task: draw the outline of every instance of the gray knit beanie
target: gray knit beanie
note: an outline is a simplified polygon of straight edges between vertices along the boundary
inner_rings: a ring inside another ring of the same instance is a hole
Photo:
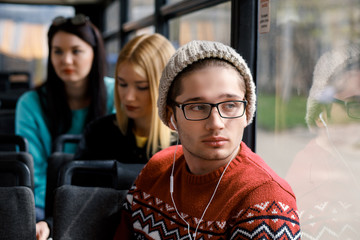
[[[164,124],[168,126],[167,117],[167,108],[166,108],[169,89],[176,76],[188,66],[199,60],[209,58],[213,58],[225,60],[233,65],[237,68],[244,80],[246,88],[245,97],[248,102],[246,109],[247,124],[251,124],[256,107],[256,101],[255,86],[253,82],[251,73],[245,61],[234,49],[219,42],[206,41],[194,40],[179,48],[170,59],[163,71],[159,86],[159,97],[157,103],[160,118]]]

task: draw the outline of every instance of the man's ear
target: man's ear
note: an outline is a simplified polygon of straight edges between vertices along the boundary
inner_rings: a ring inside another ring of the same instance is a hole
[[[175,131],[177,131],[176,122],[173,110],[171,107],[167,106],[167,124],[169,128]]]
[[[321,112],[318,116],[316,120],[315,120],[317,127],[321,128],[323,127],[327,127],[327,116],[326,112]]]

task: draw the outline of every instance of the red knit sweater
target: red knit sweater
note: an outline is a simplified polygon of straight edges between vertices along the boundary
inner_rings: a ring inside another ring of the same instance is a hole
[[[240,153],[231,162],[222,179],[215,195],[197,231],[196,239],[300,239],[300,229],[295,197],[289,185],[265,164],[263,160],[249,149],[245,144],[241,143]],[[133,188],[129,191],[122,215],[122,219],[114,239],[189,239],[187,226],[178,216],[172,202],[169,189],[169,182],[175,149],[174,145],[158,153],[150,160],[137,179]],[[187,169],[181,145],[179,146],[176,155],[176,165],[174,175],[174,199],[178,210],[183,217],[190,225],[190,234],[194,233],[195,229],[225,167],[204,175],[192,175]]]

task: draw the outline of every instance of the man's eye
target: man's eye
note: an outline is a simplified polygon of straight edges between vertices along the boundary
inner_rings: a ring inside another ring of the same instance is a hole
[[[227,109],[231,109],[236,108],[236,104],[232,103],[227,103],[223,106]]]
[[[189,105],[191,111],[204,111],[206,109],[206,105],[202,104],[192,104],[194,105]]]

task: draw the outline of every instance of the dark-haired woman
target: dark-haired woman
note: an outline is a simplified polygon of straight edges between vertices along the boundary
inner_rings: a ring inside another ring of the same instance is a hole
[[[46,81],[34,91],[27,92],[19,99],[16,110],[16,133],[26,138],[29,143],[29,151],[32,155],[34,160],[35,200],[37,220],[42,220],[44,216],[46,182],[47,160],[53,149],[54,140],[61,134],[80,134],[87,123],[96,118],[114,112],[113,98],[114,79],[105,77],[105,50],[100,32],[85,15],[77,15],[72,18],[57,17],[53,21],[48,32],[49,55]],[[64,152],[75,153],[75,146],[69,146]]]

